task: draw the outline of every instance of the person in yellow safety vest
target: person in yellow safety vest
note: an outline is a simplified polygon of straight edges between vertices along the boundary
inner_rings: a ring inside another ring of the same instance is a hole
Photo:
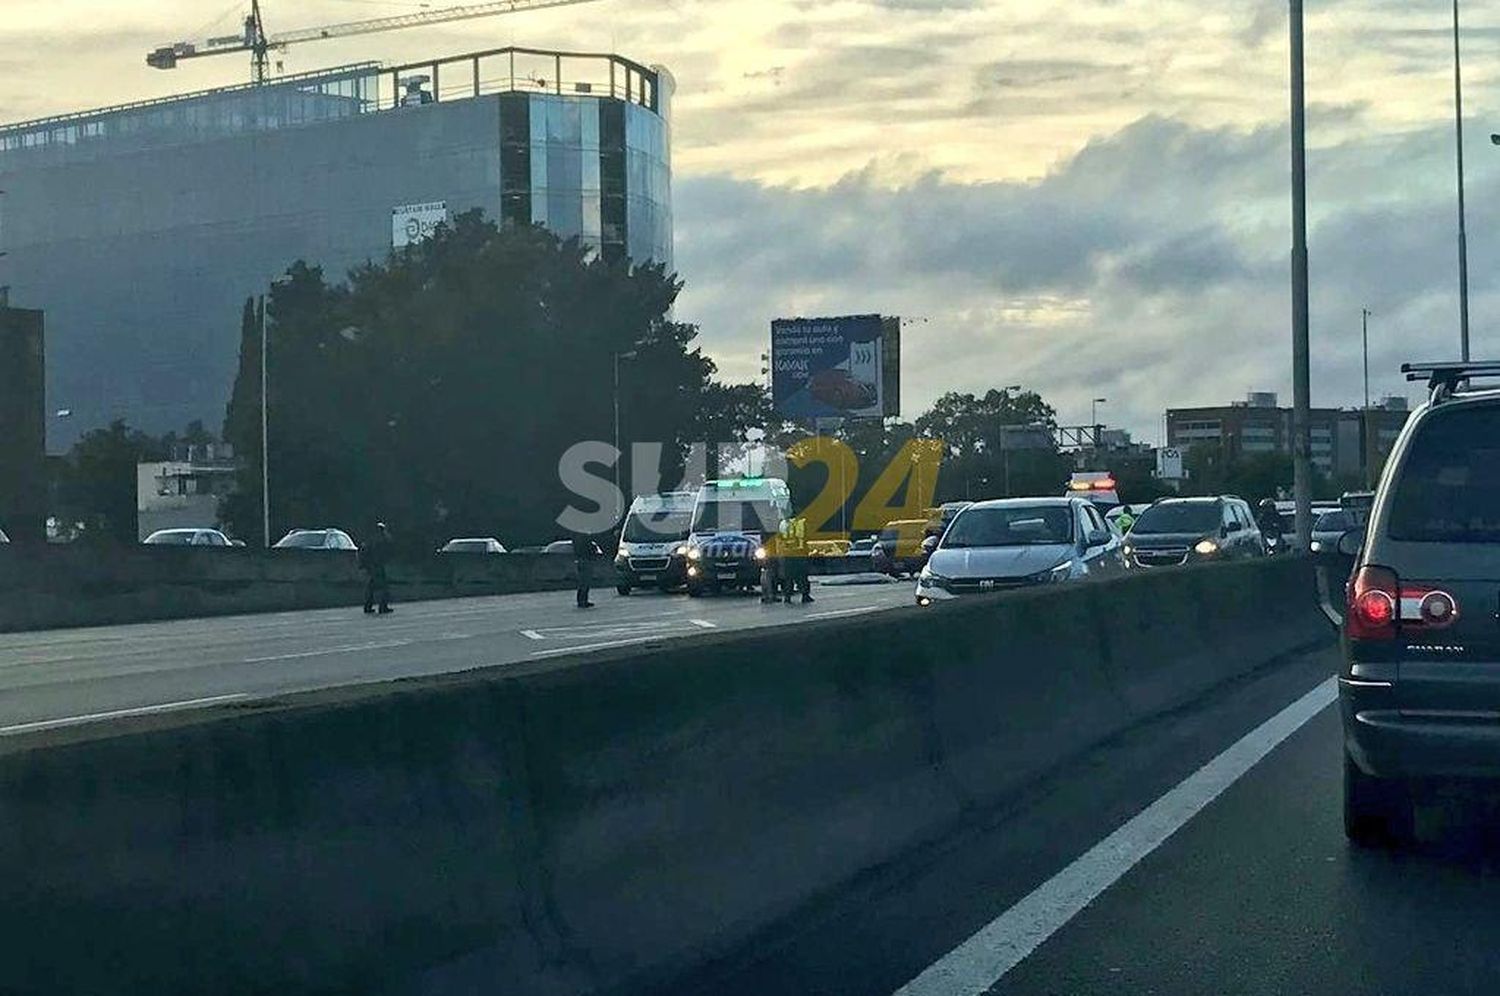
[[[1115,521],[1118,529],[1122,535],[1128,534],[1133,527],[1135,519],[1128,506],[1124,506],[1123,509]]]
[[[770,532],[763,536],[762,546],[766,555],[761,567],[761,602],[768,604],[777,601],[779,588],[784,584],[785,567],[783,562],[784,534],[788,526],[787,520],[781,520],[775,532]]]
[[[781,537],[782,569],[784,579],[784,599],[787,604],[791,603],[794,586],[800,593],[802,604],[812,603],[809,568],[808,564],[805,520],[798,517],[788,521]]]

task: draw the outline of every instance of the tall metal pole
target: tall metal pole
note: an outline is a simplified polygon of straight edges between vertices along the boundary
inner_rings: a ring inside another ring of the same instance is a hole
[[[616,454],[614,465],[615,505],[615,523],[618,524],[623,511],[621,507],[622,498],[620,489],[622,456],[620,450],[620,353],[616,350],[613,355],[613,443]]]
[[[271,548],[271,526],[269,476],[268,407],[268,345],[266,296],[261,294],[259,298],[260,320],[260,390],[262,489],[263,521],[263,543],[265,548]]]
[[[1369,369],[1368,320],[1372,313],[1368,308],[1362,308],[1362,339],[1363,359],[1364,409],[1368,410],[1370,406]]]
[[[1306,203],[1306,161],[1303,0],[1289,0],[1293,235],[1292,258],[1293,364],[1293,439],[1295,511],[1294,526],[1300,549],[1310,551],[1311,531],[1311,492],[1312,478],[1310,434],[1310,394],[1308,264]]]
[[[1454,84],[1458,207],[1459,219],[1458,241],[1459,245],[1460,317],[1461,359],[1467,362],[1470,358],[1470,338],[1465,188],[1464,152],[1459,0],[1453,0]]]

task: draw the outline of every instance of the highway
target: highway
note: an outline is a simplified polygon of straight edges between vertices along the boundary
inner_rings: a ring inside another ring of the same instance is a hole
[[[647,592],[621,598],[610,589],[595,589],[596,609],[578,610],[571,591],[401,604],[393,616],[367,617],[358,608],[323,610],[0,635],[0,737],[138,713],[183,709],[299,691],[506,665],[581,652],[675,638],[711,630],[742,629],[861,614],[913,603],[911,583],[842,583],[818,584],[814,605],[762,605],[755,596],[690,597]]]
[[[1118,738],[1078,759],[972,830],[876,872],[708,968],[659,992],[752,996],[771,992],[919,996],[1089,994],[1490,993],[1500,975],[1500,914],[1493,893],[1500,870],[1500,832],[1493,812],[1476,799],[1454,795],[1419,815],[1420,843],[1407,854],[1365,851],[1347,845],[1342,833],[1340,728],[1331,680],[1337,657],[1331,650],[1277,666],[1211,695],[1208,700]],[[1222,795],[1183,802],[1204,785],[1202,771],[1221,780]],[[1243,739],[1270,750],[1261,758],[1230,749]],[[1222,778],[1224,757],[1245,763]]]

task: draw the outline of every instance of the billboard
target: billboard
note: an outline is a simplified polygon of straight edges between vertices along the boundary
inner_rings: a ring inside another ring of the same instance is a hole
[[[824,418],[871,418],[900,415],[900,319],[871,315],[825,318],[778,319],[772,322],[771,366],[773,403],[780,414],[794,420],[808,421]]]
[[[392,247],[398,249],[413,245],[430,237],[438,225],[450,221],[445,201],[403,205],[394,208],[392,212]]]

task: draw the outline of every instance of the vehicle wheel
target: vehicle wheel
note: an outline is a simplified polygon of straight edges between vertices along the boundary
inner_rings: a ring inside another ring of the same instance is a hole
[[[1365,774],[1346,753],[1344,760],[1344,823],[1346,835],[1351,842],[1363,847],[1399,846],[1410,841],[1414,833],[1414,809],[1409,787],[1404,781],[1378,778]]]
[[[698,598],[702,597],[703,591],[701,586],[689,585],[686,590],[690,598]]]
[[[617,585],[617,593],[622,596],[627,596],[631,594],[632,590],[631,585]]]

